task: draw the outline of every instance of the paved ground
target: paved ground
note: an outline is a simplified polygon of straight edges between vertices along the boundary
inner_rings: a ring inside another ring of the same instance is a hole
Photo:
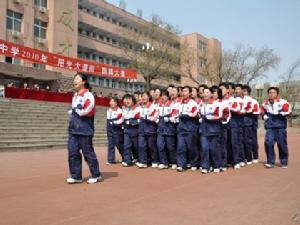
[[[172,170],[160,171],[151,168],[143,170],[135,168],[123,168],[119,165],[113,166],[104,165],[105,152],[98,149],[97,153],[101,159],[101,167],[105,180],[101,183],[94,185],[81,184],[77,185],[67,185],[64,181],[68,174],[66,151],[44,151],[4,153],[0,153],[0,225],[64,225],[68,224],[77,225],[134,225],[138,224],[149,225],[159,224],[186,225],[240,225],[279,225],[300,224],[300,155],[299,146],[300,134],[296,132],[291,132],[289,137],[290,153],[290,165],[288,169],[284,170],[278,167],[270,170],[264,169],[262,164],[249,166],[238,171],[230,170],[226,173],[203,175],[199,172],[192,172],[178,173]],[[89,176],[85,165],[84,170],[85,177]],[[262,161],[265,155],[261,151]],[[262,137],[259,143],[262,147]]]

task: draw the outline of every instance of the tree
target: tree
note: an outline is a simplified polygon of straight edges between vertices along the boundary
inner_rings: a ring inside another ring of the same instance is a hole
[[[144,78],[146,82],[146,89],[150,90],[152,80],[159,78],[166,78],[177,72],[180,65],[180,44],[176,36],[181,32],[178,28],[169,23],[165,22],[159,15],[153,15],[151,20],[150,27],[149,26],[137,29],[135,31],[122,29],[121,31],[127,39],[124,38],[121,44],[127,57],[130,62],[130,67],[135,68]]]
[[[221,75],[222,81],[230,81],[238,83],[244,83],[248,84],[262,77],[266,77],[266,73],[271,69],[275,69],[279,63],[280,59],[273,51],[273,50],[265,47],[260,49],[258,49],[251,47],[246,47],[242,44],[238,44],[235,49],[231,50],[224,51],[222,57],[222,70]]]
[[[280,93],[281,97],[282,97],[288,101],[291,105],[292,110],[294,116],[299,116],[299,112],[295,112],[295,109],[296,103],[300,101],[299,94],[300,89],[299,88],[299,82],[294,82],[299,79],[300,75],[300,59],[291,64],[286,73],[281,76],[281,80],[282,80],[280,87],[281,88]],[[293,120],[292,122],[293,117],[291,116],[289,119],[290,126],[294,125],[293,124]]]

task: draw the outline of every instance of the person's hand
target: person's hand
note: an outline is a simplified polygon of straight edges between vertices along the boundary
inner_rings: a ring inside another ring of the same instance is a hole
[[[164,117],[164,122],[169,122],[171,120],[167,117]]]
[[[264,115],[263,118],[265,121],[269,118],[267,115]]]
[[[203,121],[203,119],[201,118],[199,118],[199,123],[202,123]]]
[[[70,115],[72,114],[72,110],[68,110],[67,114],[68,112],[68,115]]]

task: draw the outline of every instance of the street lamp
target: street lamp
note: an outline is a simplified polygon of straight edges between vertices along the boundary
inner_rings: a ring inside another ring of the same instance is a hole
[[[144,43],[146,44],[142,46],[142,51],[147,52],[154,51],[154,47],[149,44],[151,43],[146,42],[148,43]],[[149,75],[146,76],[147,80],[146,81],[147,90],[148,92],[150,88],[150,84]]]

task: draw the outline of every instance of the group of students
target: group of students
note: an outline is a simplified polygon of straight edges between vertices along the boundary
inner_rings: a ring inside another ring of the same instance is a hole
[[[232,167],[236,169],[254,163],[258,163],[258,148],[257,137],[258,119],[261,115],[265,123],[266,134],[265,139],[265,148],[267,159],[266,168],[273,168],[275,164],[275,158],[274,143],[278,144],[280,162],[282,168],[287,168],[288,164],[287,127],[287,118],[291,113],[290,103],[279,97],[279,90],[276,86],[268,88],[268,99],[262,103],[261,109],[257,100],[250,97],[251,89],[248,85],[222,83],[218,86],[209,87],[202,85],[198,88],[169,86],[167,90],[156,89],[149,92],[145,92],[136,95],[124,94],[121,108],[117,98],[111,98],[110,107],[107,111],[108,165],[116,163],[115,156],[115,151],[117,147],[122,158],[122,165],[126,167],[135,165],[140,168],[152,167],[162,169],[173,168],[180,172],[190,169],[194,171],[201,169],[202,173],[226,171],[227,168]],[[93,147],[94,125],[94,116],[96,112],[95,99],[89,88],[87,75],[76,74],[73,82],[75,93],[72,100],[72,109],[68,112],[70,116],[68,144],[68,157],[70,177],[66,179],[68,184],[82,183],[82,154],[89,167],[91,176],[86,182],[90,184],[96,183],[102,179],[98,161]]]
[[[108,165],[116,163],[115,158],[115,149],[117,148],[122,158],[122,164],[125,168],[134,164],[140,168],[152,167],[162,169],[173,168],[180,172],[190,169],[194,171],[201,169],[202,173],[226,171],[230,167],[237,169],[253,163],[258,163],[259,158],[257,137],[258,121],[259,115],[264,119],[266,132],[265,147],[267,158],[266,168],[272,168],[275,164],[274,143],[278,142],[280,162],[283,169],[288,167],[288,152],[286,132],[287,124],[287,116],[291,114],[291,107],[287,101],[279,97],[279,90],[276,86],[268,88],[268,99],[260,106],[258,101],[251,97],[251,88],[247,85],[228,83],[221,83],[220,85],[209,87],[203,84],[198,88],[192,88],[187,86],[179,88],[170,85],[166,90],[155,89],[150,92],[146,91],[138,95],[124,94],[122,107],[120,107],[116,98],[111,98],[110,107],[107,111],[108,154],[107,161]]]

